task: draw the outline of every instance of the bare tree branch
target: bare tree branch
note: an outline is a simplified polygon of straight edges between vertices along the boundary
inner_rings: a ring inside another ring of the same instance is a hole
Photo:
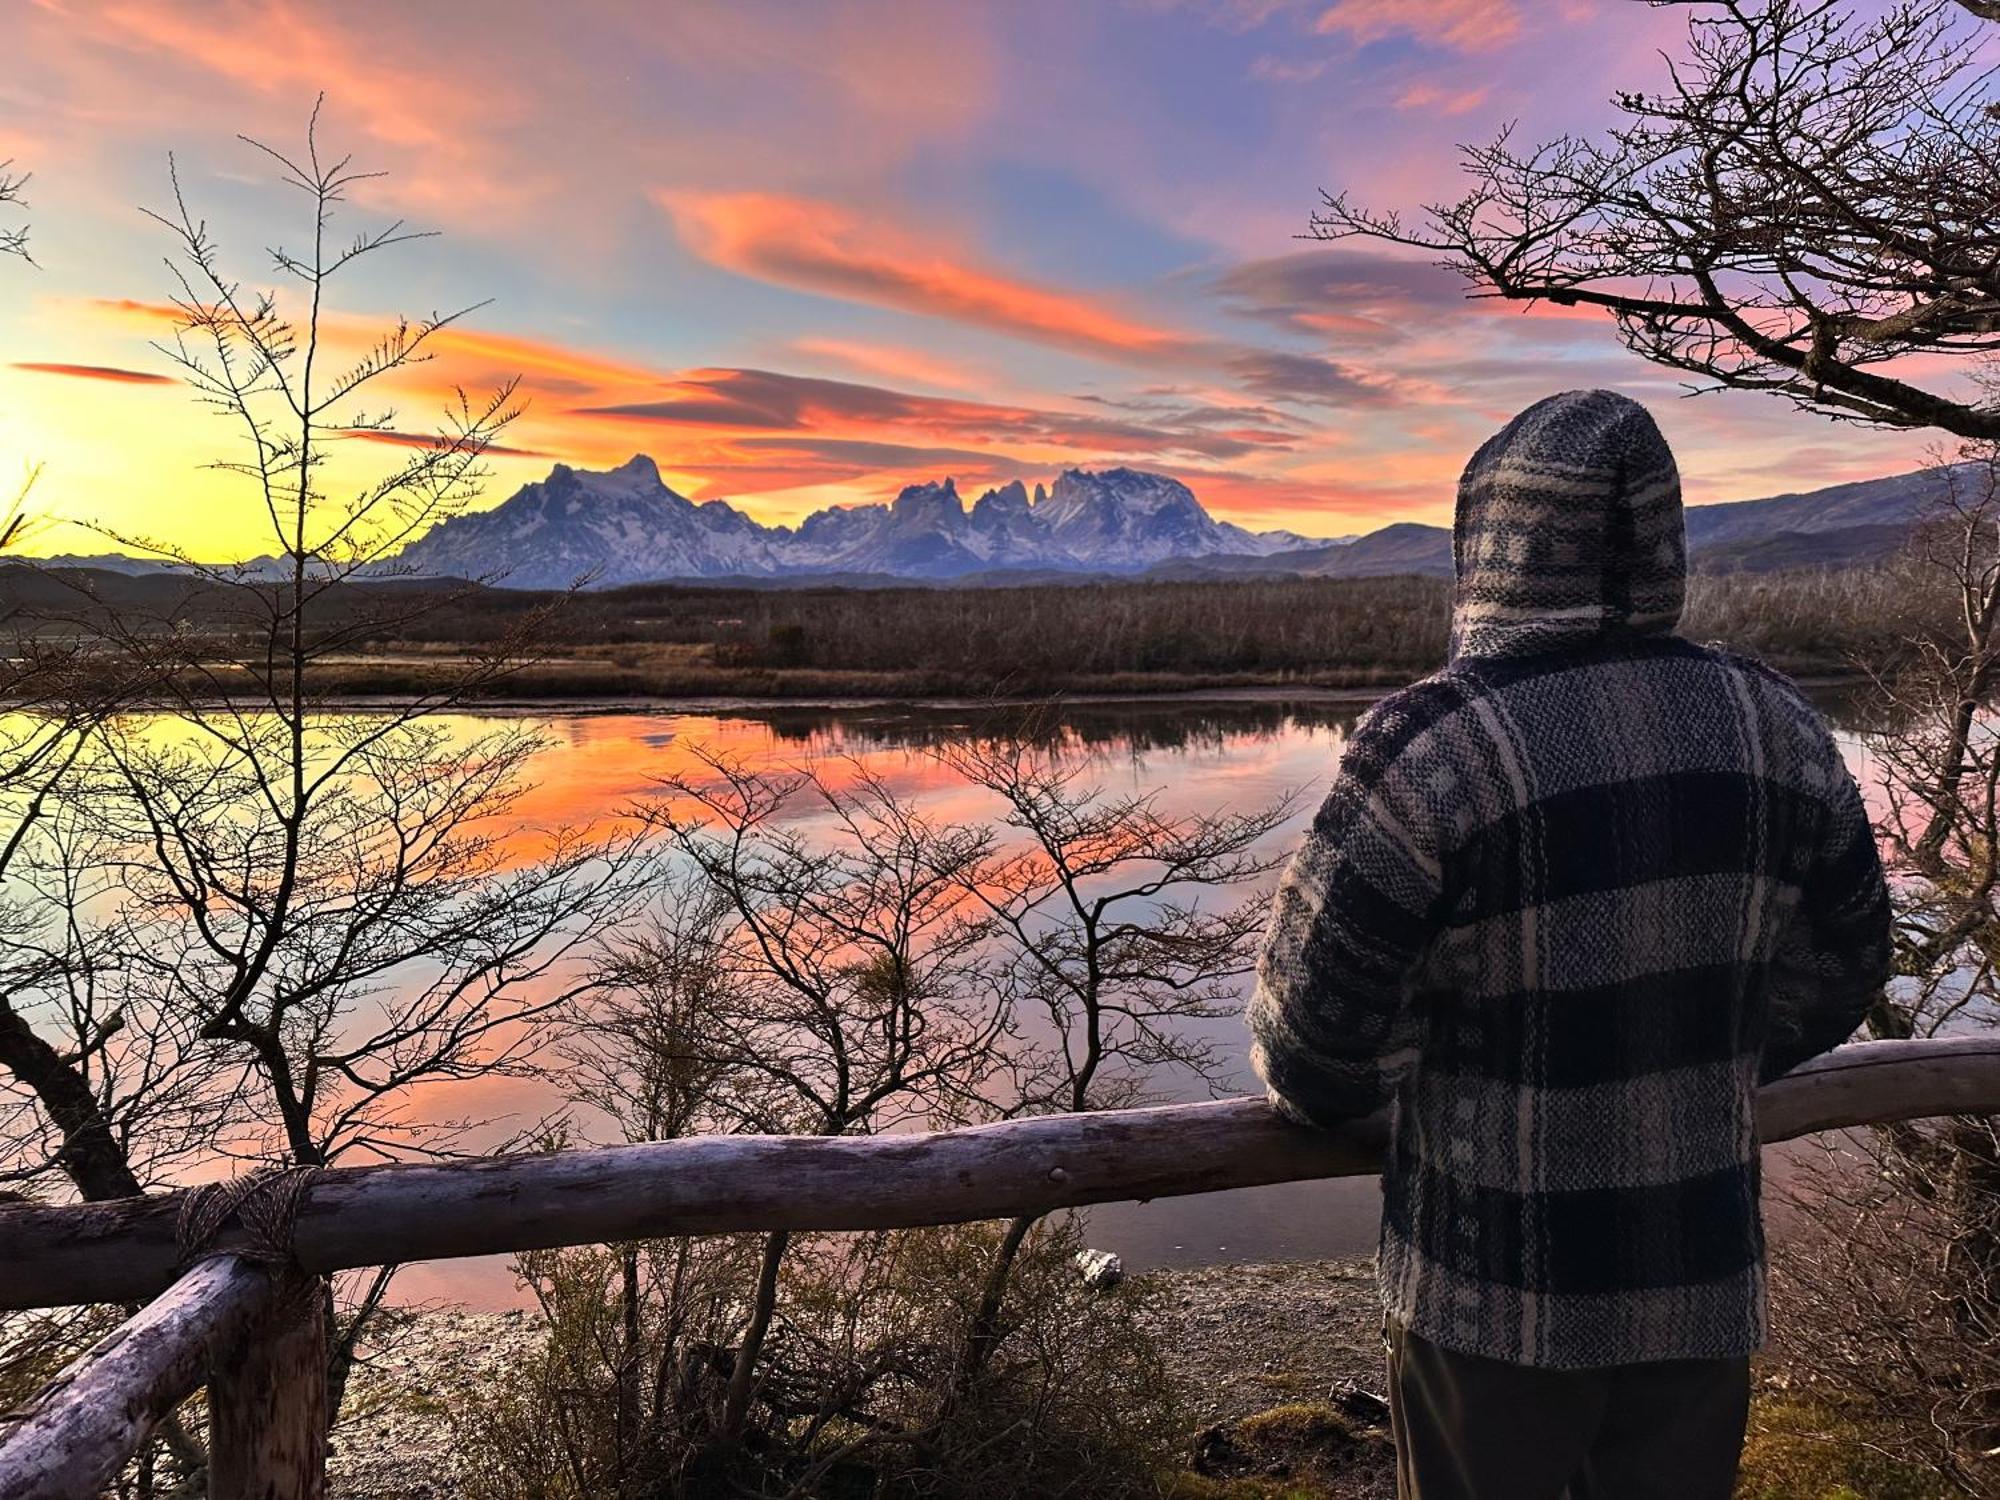
[[[30,179],[29,174],[14,170],[12,160],[0,160],[0,209],[26,207],[25,189]],[[0,226],[0,255],[14,255],[33,264],[28,248],[29,230],[26,225],[14,226]]]
[[[1511,130],[1463,152],[1464,195],[1424,206],[1414,223],[1329,193],[1310,224],[1316,239],[1363,237],[1424,250],[1467,278],[1478,296],[1604,309],[1628,349],[1693,377],[1690,389],[1758,389],[1834,418],[1904,428],[1934,427],[1967,439],[2000,439],[2000,409],[1917,358],[1950,355],[1972,374],[2000,350],[2000,112],[1980,31],[1960,21],[1950,0],[1900,0],[1865,20],[1837,0],[1668,0],[1690,11],[1687,56],[1670,63],[1664,88],[1616,95],[1625,122],[1598,138],[1571,135],[1524,147]]]

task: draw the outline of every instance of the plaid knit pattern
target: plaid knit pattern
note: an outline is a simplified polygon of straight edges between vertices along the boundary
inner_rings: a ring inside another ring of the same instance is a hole
[[[1554,397],[1522,414],[1474,457],[1460,489],[1454,655],[1446,670],[1381,702],[1351,735],[1335,784],[1278,890],[1250,1010],[1255,1064],[1281,1110],[1321,1125],[1394,1107],[1378,1274],[1389,1316],[1439,1346],[1521,1364],[1568,1368],[1750,1353],[1764,1336],[1764,1264],[1754,1112],[1755,1086],[1847,1038],[1888,975],[1888,902],[1871,830],[1858,792],[1822,720],[1785,678],[1757,663],[1675,638],[1683,571],[1679,493],[1670,454],[1643,408],[1604,391]]]

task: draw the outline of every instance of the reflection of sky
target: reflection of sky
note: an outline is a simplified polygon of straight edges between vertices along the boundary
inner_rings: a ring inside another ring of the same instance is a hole
[[[996,797],[965,785],[923,751],[925,745],[977,721],[974,716],[900,707],[839,713],[711,714],[638,713],[554,716],[540,722],[553,743],[534,763],[535,787],[517,809],[527,823],[579,822],[605,817],[651,794],[660,776],[703,773],[696,747],[780,770],[813,763],[836,786],[860,767],[935,820],[988,824],[999,810]],[[1332,773],[1352,710],[1196,709],[1184,705],[1084,710],[1063,726],[1090,763],[1090,781],[1109,794],[1158,791],[1160,809],[1171,814],[1257,807],[1299,788],[1308,792],[1288,825],[1271,837],[1273,849],[1295,841]],[[1291,1197],[1271,1190],[1098,1209],[1092,1215],[1093,1234],[1137,1264],[1362,1251],[1366,1246],[1374,1183],[1312,1184]],[[405,1295],[505,1300],[504,1261],[417,1267],[405,1273]],[[503,1080],[450,1088],[452,1111],[535,1119],[561,1103],[548,1087]],[[1233,1017],[1203,1024],[1225,1064],[1216,1085],[1224,1094],[1249,1089],[1243,1023]],[[1205,1098],[1209,1091],[1192,1078],[1161,1079],[1162,1098]],[[825,824],[827,817],[803,798],[788,822],[803,833]],[[1311,1226],[1335,1224],[1331,1240]],[[1231,1246],[1229,1224],[1243,1226]]]
[[[845,711],[787,709],[764,713],[588,715],[547,720],[555,744],[536,765],[539,787],[522,811],[543,818],[577,818],[607,811],[647,792],[654,776],[697,769],[696,745],[783,767],[816,759],[836,777],[843,758],[861,765],[936,818],[975,821],[992,817],[991,797],[966,789],[922,753],[922,746],[974,718],[920,707]],[[1192,708],[1186,703],[1079,709],[1068,728],[1093,742],[1093,782],[1111,792],[1158,790],[1165,810],[1187,812],[1258,806],[1296,788],[1308,792],[1290,823],[1272,838],[1279,847],[1296,840],[1331,776],[1352,711]],[[1089,1211],[1090,1242],[1117,1251],[1134,1267],[1367,1254],[1373,1247],[1380,1192],[1374,1179],[1350,1179],[1100,1207]],[[434,1265],[407,1272],[406,1294],[505,1299],[503,1264],[497,1261],[464,1266]],[[1254,1087],[1246,1065],[1247,1033],[1233,1016],[1203,1025],[1225,1064],[1216,1085],[1223,1094]],[[488,1102],[529,1114],[548,1105],[501,1087]],[[1190,1079],[1161,1079],[1160,1094],[1169,1098],[1203,1098],[1207,1091]],[[1857,736],[1843,733],[1842,748],[1859,776],[1868,762]]]
[[[995,824],[1004,809],[997,795],[968,784],[924,751],[924,745],[966,723],[921,710],[869,713],[789,730],[755,717],[670,715],[590,716],[549,720],[553,746],[536,762],[536,789],[518,808],[523,820],[579,822],[605,816],[654,794],[656,779],[671,775],[706,776],[698,750],[780,770],[811,766],[836,790],[864,772],[936,822],[982,827]],[[1089,767],[1088,782],[1108,796],[1157,792],[1157,807],[1166,816],[1255,809],[1304,791],[1291,817],[1262,847],[1275,852],[1289,847],[1309,820],[1337,759],[1342,731],[1333,715],[1190,713],[1183,705],[1172,725],[1149,723],[1143,709],[1126,718],[1101,712],[1088,726],[1065,725]],[[1246,1044],[1240,1022],[1230,1019],[1201,1024],[1231,1065],[1217,1082],[1230,1090],[1247,1085],[1240,1063]],[[832,832],[832,815],[810,797],[799,797],[783,821],[800,833]],[[1206,1093],[1187,1080],[1162,1079],[1164,1097],[1200,1097]]]
[[[779,770],[814,763],[834,784],[861,767],[935,820],[988,824],[998,810],[991,794],[967,788],[924,749],[979,722],[979,714],[918,707],[860,709],[564,714],[530,717],[550,742],[531,767],[532,787],[516,806],[515,853],[529,858],[551,825],[614,821],[631,805],[655,793],[658,777],[702,772],[696,748]],[[1299,789],[1305,793],[1289,823],[1271,837],[1276,849],[1296,841],[1333,772],[1352,709],[1159,703],[1126,706],[1078,705],[1063,722],[1064,731],[1089,759],[1091,782],[1110,793],[1155,791],[1167,813],[1247,810]],[[1378,1191],[1372,1179],[1286,1186],[1137,1205],[1107,1205],[1091,1212],[1091,1240],[1121,1253],[1135,1266],[1365,1253],[1372,1245]],[[519,1129],[563,1106],[558,1089],[513,1079],[480,1079],[442,1086],[409,1106],[425,1116],[492,1118],[492,1136]],[[405,1274],[405,1294],[505,1302],[508,1292],[503,1260],[418,1266]],[[1224,1094],[1251,1089],[1243,1024],[1234,1016],[1202,1025],[1224,1065],[1216,1083]],[[1203,1098],[1207,1089],[1187,1077],[1157,1080],[1162,1098]],[[1843,751],[1866,785],[1871,767],[1858,736],[1842,734]],[[826,818],[802,799],[794,825],[807,832]],[[468,740],[495,721],[466,715],[453,728]]]

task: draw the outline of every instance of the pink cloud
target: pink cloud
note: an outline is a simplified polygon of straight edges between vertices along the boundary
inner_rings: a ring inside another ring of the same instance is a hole
[[[525,163],[502,157],[494,127],[510,114],[506,91],[476,86],[449,69],[404,63],[401,49],[374,27],[356,34],[326,20],[328,12],[276,0],[232,0],[218,12],[195,13],[155,4],[120,4],[98,14],[92,37],[154,60],[166,58],[190,65],[297,113],[297,134],[303,135],[304,112],[316,94],[326,93],[335,123],[351,122],[373,139],[398,149],[402,168],[369,191],[409,202],[437,203],[519,198],[530,174]],[[267,142],[280,151],[304,150],[304,142],[287,136]]]
[[[791,347],[801,354],[834,362],[856,372],[873,377],[966,391],[987,382],[961,366],[914,349],[833,337],[804,337],[793,340]]]
[[[1484,87],[1467,90],[1450,90],[1425,81],[1409,86],[1396,100],[1395,107],[1399,110],[1425,110],[1448,116],[1462,115],[1485,103],[1491,89]]]
[[[1336,0],[1318,18],[1314,29],[1323,34],[1344,34],[1363,44],[1405,34],[1425,44],[1466,52],[1486,50],[1511,42],[1521,31],[1522,17],[1513,0]]]
[[[961,324],[1122,364],[1224,373],[1257,398],[1329,406],[1378,406],[1420,394],[1387,372],[1359,370],[1315,354],[1253,346],[1183,333],[1121,311],[1098,297],[1029,282],[962,257],[926,248],[891,225],[864,223],[837,205],[785,195],[758,193],[702,194],[682,191],[656,193],[689,248],[708,262],[739,274],[817,294]]]
[[[655,195],[689,248],[707,262],[737,273],[802,290],[923,315],[946,318],[1020,338],[1119,360],[1193,357],[1196,346],[1185,336],[1126,315],[1087,295],[1038,285],[936,250],[883,224],[864,223],[838,205],[784,194],[663,191]]]

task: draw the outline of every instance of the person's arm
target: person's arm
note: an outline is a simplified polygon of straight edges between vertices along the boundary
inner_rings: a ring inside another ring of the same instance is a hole
[[[1855,1031],[1881,993],[1891,971],[1890,902],[1871,824],[1855,781],[1829,743],[1833,784],[1826,821],[1802,886],[1800,902],[1780,943],[1773,968],[1769,1015],[1760,1076],[1766,1082],[1841,1044]]]
[[[1406,999],[1407,980],[1438,930],[1444,888],[1441,777],[1433,749],[1413,744],[1415,726],[1407,712],[1391,707],[1363,722],[1350,741],[1333,786],[1276,894],[1247,1016],[1253,1037],[1252,1063],[1276,1108],[1301,1123],[1327,1125],[1372,1113],[1387,1103],[1414,1050],[1415,1026]]]

